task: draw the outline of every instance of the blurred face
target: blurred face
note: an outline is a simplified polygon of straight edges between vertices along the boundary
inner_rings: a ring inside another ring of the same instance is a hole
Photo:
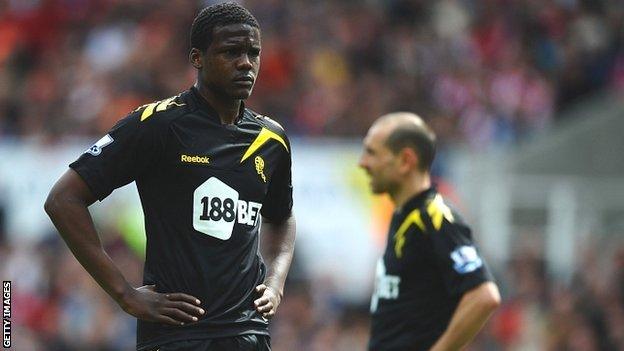
[[[370,178],[370,183],[372,192],[378,194],[387,192],[393,193],[400,182],[400,174],[399,169],[400,161],[398,156],[393,153],[384,143],[391,129],[387,126],[379,125],[374,125],[368,132],[364,140],[364,149],[358,165],[365,170]]]
[[[261,46],[259,29],[245,24],[233,24],[214,28],[211,43],[204,53],[199,52],[200,67],[196,66],[199,70],[199,78],[205,87],[217,95],[235,99],[245,99],[250,96],[260,67],[260,54]]]

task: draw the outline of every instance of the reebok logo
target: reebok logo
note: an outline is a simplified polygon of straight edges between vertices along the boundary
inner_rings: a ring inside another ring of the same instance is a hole
[[[183,154],[180,156],[181,162],[186,163],[194,163],[205,164],[209,164],[209,157],[206,156],[188,155]]]

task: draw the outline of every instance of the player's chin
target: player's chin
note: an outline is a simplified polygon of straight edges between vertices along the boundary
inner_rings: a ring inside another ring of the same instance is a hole
[[[233,89],[232,93],[230,95],[235,99],[245,100],[246,99],[251,95],[253,88],[253,87],[246,88],[245,86],[245,88],[241,88]]]
[[[385,192],[385,190],[381,185],[373,183],[370,184],[370,185],[372,193],[377,194],[381,194]]]

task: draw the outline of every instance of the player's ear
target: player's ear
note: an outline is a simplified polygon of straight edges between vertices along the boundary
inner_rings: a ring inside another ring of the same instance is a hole
[[[417,154],[412,148],[408,147],[404,147],[400,152],[401,164],[402,171],[408,172],[413,169],[418,168],[419,163],[419,159]]]
[[[189,56],[189,60],[193,67],[197,69],[201,69],[203,67],[202,60],[202,52],[198,49],[193,47],[190,51]]]

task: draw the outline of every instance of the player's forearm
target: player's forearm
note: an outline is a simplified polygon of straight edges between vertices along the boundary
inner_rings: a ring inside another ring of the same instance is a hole
[[[85,269],[108,294],[116,301],[121,304],[125,294],[132,288],[104,250],[94,226],[91,216],[87,208],[88,204],[82,200],[65,193],[53,190],[46,201],[45,209],[63,239],[76,258]]]
[[[453,351],[462,349],[465,346],[473,339],[493,312],[500,305],[500,297],[498,289],[494,283],[486,282],[464,294],[446,330],[430,350],[433,351]]]
[[[263,222],[262,226],[263,248],[263,255],[268,268],[267,277],[264,284],[274,289],[282,296],[286,279],[291,263],[293,257],[296,233],[296,223],[294,217],[292,216],[283,222],[278,224],[267,221]]]

